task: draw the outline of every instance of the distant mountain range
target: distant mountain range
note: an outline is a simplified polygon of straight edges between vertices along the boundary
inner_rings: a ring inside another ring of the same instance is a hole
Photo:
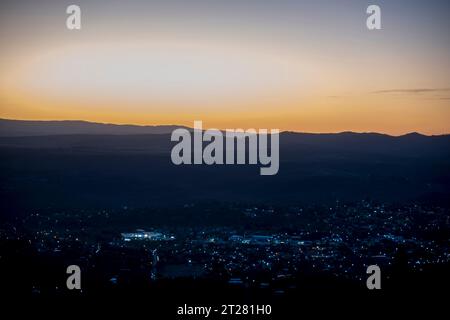
[[[170,134],[174,129],[179,128],[193,129],[186,127],[173,125],[149,126],[105,124],[80,121],[29,121],[0,119],[0,147],[67,150],[73,152],[116,152],[125,153],[168,154],[175,143],[170,141]],[[315,154],[351,152],[358,156],[365,154],[377,154],[422,157],[438,157],[450,154],[450,135],[444,135],[428,136],[417,133],[412,133],[400,136],[393,136],[377,133],[356,133],[352,132],[330,133],[302,133],[285,131],[280,134],[280,151],[283,156],[282,160],[299,157],[303,158],[309,153]]]
[[[56,121],[40,121],[20,120],[0,119],[0,136],[34,136],[57,135],[90,134],[119,135],[148,134],[163,134],[172,132],[173,130],[183,126],[168,125],[150,126],[128,125],[123,125],[99,123],[83,121],[74,121],[70,120]]]
[[[192,129],[186,126],[174,125],[125,125],[91,122],[79,120],[61,120],[57,121],[33,120],[22,120],[0,119],[0,137],[40,136],[55,135],[131,135],[154,134],[167,134],[178,128]],[[360,134],[367,136],[378,136],[393,137],[386,134],[374,133],[365,133],[343,132],[335,134],[333,133],[323,133],[319,134],[292,132],[284,132],[286,133],[308,135],[318,137],[318,136],[327,137],[338,135],[345,136]],[[414,132],[399,136],[409,139],[415,139],[428,136]]]

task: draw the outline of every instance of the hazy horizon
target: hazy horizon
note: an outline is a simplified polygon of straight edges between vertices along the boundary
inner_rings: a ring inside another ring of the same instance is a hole
[[[151,124],[153,123],[145,124],[123,123],[102,122],[78,119],[60,119],[56,120],[48,119],[16,119],[0,118],[0,121],[34,122],[39,122],[43,123],[47,122],[79,122],[89,124],[111,125],[116,126],[123,126],[148,127],[185,127],[193,130],[193,123],[184,125],[184,124],[171,123]],[[374,134],[385,135],[393,137],[398,137],[405,136],[411,134],[418,134],[429,137],[434,136],[445,136],[450,135],[450,133],[431,134],[427,134],[422,132],[414,131],[407,132],[399,134],[391,134],[382,132],[370,131],[348,131],[350,130],[331,132],[317,132],[307,131],[285,130],[281,130],[280,133],[289,133],[312,134],[340,134],[344,133],[367,134]],[[247,129],[254,129],[254,127],[250,127],[248,128],[213,128],[216,129],[222,130]],[[212,129],[209,127],[205,127],[204,125],[203,130]]]

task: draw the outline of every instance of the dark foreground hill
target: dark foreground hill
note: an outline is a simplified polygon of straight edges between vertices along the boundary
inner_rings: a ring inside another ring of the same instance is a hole
[[[109,135],[62,135],[15,137],[0,137],[0,196],[4,199],[2,206],[9,209],[60,206],[83,207],[126,207],[161,206],[207,200],[234,201],[253,203],[308,203],[367,198],[384,201],[427,201],[446,204],[450,198],[450,136],[425,136],[416,134],[394,137],[388,135],[347,133],[335,134],[316,134],[282,133],[280,137],[280,170],[276,176],[259,176],[260,165],[188,165],[174,166],[170,158],[170,151],[173,145],[169,134]]]

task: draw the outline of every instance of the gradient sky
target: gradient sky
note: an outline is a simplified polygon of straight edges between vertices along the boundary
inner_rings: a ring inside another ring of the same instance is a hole
[[[450,133],[450,1],[429,1],[399,0],[393,1],[321,0],[239,0],[120,1],[114,0],[4,1],[0,2],[0,117],[16,119],[78,119],[102,122],[146,124],[182,124],[192,126],[194,120],[203,120],[205,127],[232,128],[272,128],[310,132],[371,131],[399,134],[416,131],[428,134]],[[66,30],[66,6],[77,3],[82,9],[82,31]],[[369,31],[366,27],[366,9],[369,4],[378,4],[382,11],[382,31]]]

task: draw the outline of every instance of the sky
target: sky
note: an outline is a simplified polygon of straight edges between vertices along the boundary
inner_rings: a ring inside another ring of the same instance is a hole
[[[3,0],[0,4],[0,118],[13,119],[54,120],[80,120],[124,124],[175,124],[192,126],[194,120],[202,120],[204,128],[261,128],[311,132],[379,132],[397,135],[415,131],[427,134],[450,134],[450,2],[438,0],[423,1],[411,0],[382,1],[340,0],[176,0],[145,1],[141,0],[58,0]],[[66,25],[66,9],[71,3],[81,7],[81,30],[67,30]],[[371,3],[381,7],[381,30],[368,30],[366,26],[367,8]]]

